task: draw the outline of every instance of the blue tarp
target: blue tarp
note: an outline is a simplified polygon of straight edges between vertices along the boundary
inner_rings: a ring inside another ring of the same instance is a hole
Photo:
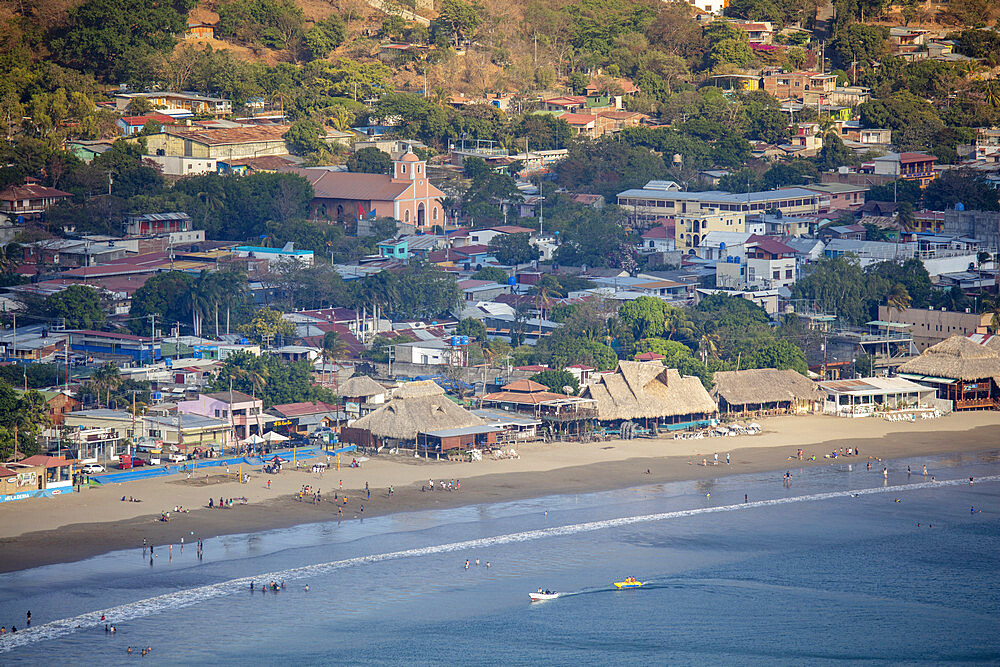
[[[280,459],[287,461],[291,460],[293,456],[293,450],[283,450],[279,452],[273,452],[263,457],[234,457],[192,460],[177,464],[136,468],[124,471],[91,476],[92,480],[102,484],[127,482],[164,476],[194,470],[212,467],[229,466],[242,464],[254,466],[263,465],[265,461],[271,461],[276,454]],[[318,448],[298,449],[294,450],[294,456],[298,461],[322,455],[334,455],[341,453],[356,451],[355,444],[332,450]]]

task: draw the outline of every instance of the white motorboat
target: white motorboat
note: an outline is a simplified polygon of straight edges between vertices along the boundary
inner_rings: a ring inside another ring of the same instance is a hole
[[[538,591],[529,593],[529,596],[532,602],[556,599],[559,595],[559,593],[540,589]]]

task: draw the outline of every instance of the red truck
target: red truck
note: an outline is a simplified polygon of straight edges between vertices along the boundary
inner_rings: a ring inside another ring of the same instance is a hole
[[[124,470],[131,469],[135,467],[141,467],[148,464],[143,459],[126,454],[122,454],[119,459],[118,470]]]

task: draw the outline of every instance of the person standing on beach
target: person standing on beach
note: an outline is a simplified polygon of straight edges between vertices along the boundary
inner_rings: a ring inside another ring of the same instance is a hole
[[[925,465],[923,465],[922,470],[922,474],[925,478],[927,475],[927,466]]]
[[[726,462],[728,466],[731,462],[731,457],[730,453],[727,452],[726,457]]]
[[[887,481],[887,469],[885,466],[883,469],[883,476]]]

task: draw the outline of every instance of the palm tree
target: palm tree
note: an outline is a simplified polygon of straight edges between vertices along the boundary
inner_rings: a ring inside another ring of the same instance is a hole
[[[679,339],[686,340],[690,340],[695,337],[694,325],[690,318],[684,310],[670,306],[665,306],[665,318],[664,327],[668,340],[673,340],[675,336]]]
[[[322,352],[324,364],[325,365],[337,360],[345,355],[347,351],[347,346],[345,341],[337,331],[329,331],[324,333]]]
[[[701,353],[703,363],[706,363],[709,356],[717,359],[720,340],[718,334],[714,332],[704,332],[699,340],[699,349]]]
[[[106,406],[110,406],[110,391],[118,388],[121,384],[122,380],[119,369],[115,364],[108,362],[96,369],[91,377],[91,385],[95,388],[99,404],[100,390],[106,391]]]
[[[905,286],[900,283],[896,283],[891,289],[886,297],[889,314],[889,321],[891,325],[892,311],[899,313],[909,308],[912,300]],[[889,331],[886,332],[886,356],[889,357]]]
[[[192,328],[195,336],[201,336],[203,316],[208,312],[208,306],[212,301],[217,289],[215,282],[210,276],[207,271],[203,270],[195,281],[191,283],[183,297],[183,307],[190,310],[192,317]]]
[[[206,222],[210,212],[214,212],[223,208],[225,204],[225,193],[221,191],[214,192],[208,191],[198,192],[197,196],[204,206],[203,225],[208,223]]]

